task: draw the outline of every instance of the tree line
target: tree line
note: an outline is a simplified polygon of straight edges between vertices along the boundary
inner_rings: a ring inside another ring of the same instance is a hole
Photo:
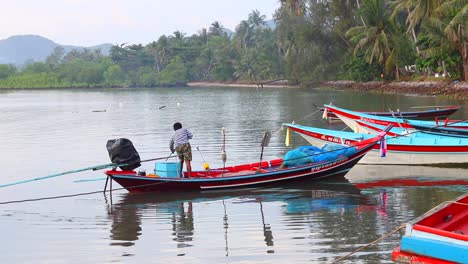
[[[241,21],[232,34],[218,22],[211,23],[210,27],[190,36],[178,31],[145,45],[124,43],[112,47],[109,55],[105,56],[98,50],[75,50],[66,54],[61,46],[56,47],[51,55],[43,62],[30,63],[21,68],[10,65],[0,65],[0,87],[6,88],[29,87],[131,87],[177,86],[192,81],[210,81],[227,82],[242,81],[258,83],[270,80],[285,79],[294,84],[305,84],[316,81],[342,79],[359,81],[429,79],[436,74],[447,80],[468,80],[468,0],[281,0],[281,5],[274,15],[275,27],[268,26],[263,15],[256,10],[252,11],[245,20]]]

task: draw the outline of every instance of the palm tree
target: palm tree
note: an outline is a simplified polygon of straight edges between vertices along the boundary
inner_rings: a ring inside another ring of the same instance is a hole
[[[392,16],[395,17],[399,11],[405,11],[408,13],[407,22],[408,28],[408,32],[411,32],[415,44],[417,42],[417,38],[415,28],[420,25],[423,19],[432,17],[436,9],[442,4],[443,0],[397,0],[391,4],[395,8]],[[416,47],[417,52],[419,53],[418,47]]]
[[[247,22],[252,26],[255,28],[258,28],[263,26],[266,24],[265,20],[266,16],[265,15],[261,15],[259,11],[258,10],[254,10],[248,15],[248,19]]]
[[[367,26],[357,26],[350,29],[345,33],[356,44],[354,50],[355,54],[363,52],[368,63],[371,64],[375,62],[385,65],[386,73],[390,72],[394,62],[388,58],[394,58],[392,46],[392,26],[389,15],[386,11],[386,0],[364,0],[360,10],[358,11]]]
[[[226,35],[225,31],[224,33],[224,28],[221,24],[220,22],[216,21],[212,23],[210,29],[209,27],[209,31],[210,35],[217,36],[225,37]]]
[[[306,7],[306,5],[305,0],[280,0],[282,6],[287,6],[285,7],[289,10],[290,14],[296,14],[297,16],[301,16],[305,13]]]
[[[238,47],[241,49],[245,49],[249,47],[251,42],[252,33],[252,29],[248,22],[244,20],[242,20],[240,24],[236,27],[235,42],[238,43]]]
[[[451,45],[459,51],[463,62],[463,70],[464,80],[468,82],[468,3],[464,0],[448,0],[443,3],[440,7],[435,10],[435,16],[442,20],[446,18],[448,22],[445,27],[444,31]]]
[[[173,31],[173,35],[172,38],[176,40],[176,42],[182,43],[184,41],[186,34],[178,30],[174,32]]]

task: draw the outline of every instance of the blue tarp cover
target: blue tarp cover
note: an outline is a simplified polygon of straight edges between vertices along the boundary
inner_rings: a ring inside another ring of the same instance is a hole
[[[328,161],[336,159],[340,156],[350,156],[357,151],[356,147],[352,147],[335,144],[327,144],[320,148],[313,146],[301,146],[289,151],[284,155],[283,160],[283,165],[290,167],[294,166],[298,166],[309,163],[316,162]]]

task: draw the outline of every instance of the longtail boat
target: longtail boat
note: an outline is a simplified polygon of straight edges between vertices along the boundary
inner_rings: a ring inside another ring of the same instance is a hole
[[[414,125],[424,125],[434,127],[442,125],[446,127],[460,129],[464,129],[468,130],[468,122],[460,120],[449,120],[449,119],[438,121],[413,120],[401,118],[394,113],[394,117],[387,117],[372,115],[340,108],[333,105],[325,105],[324,115],[325,119],[331,112],[336,116],[355,132],[357,127],[356,120],[364,121],[370,123],[386,126],[392,124],[396,127],[404,128],[410,130],[415,130]]]
[[[429,211],[423,215],[406,225],[405,235],[402,237],[400,245],[392,251],[392,260],[401,263],[414,263],[423,264],[436,263],[440,264],[457,263],[468,263],[468,193],[450,201],[446,202]]]
[[[430,127],[424,126],[428,130],[419,130],[420,126],[413,126],[419,129],[415,130],[410,130],[403,128],[397,127],[393,127],[386,135],[393,136],[397,136],[401,135],[406,136],[413,136],[431,138],[444,138],[449,137],[468,138],[468,129],[460,129],[444,127]],[[363,133],[373,134],[377,134],[385,129],[385,126],[375,124],[359,120],[355,120],[357,125],[354,132]]]
[[[110,179],[115,181],[130,192],[134,193],[152,191],[169,191],[202,190],[255,186],[266,184],[308,179],[321,179],[333,176],[343,176],[368,152],[381,140],[382,136],[374,136],[360,142],[356,142],[345,147],[334,144],[334,147],[329,150],[306,157],[302,157],[304,162],[293,165],[285,157],[267,161],[257,162],[200,171],[192,171],[190,179],[186,171],[181,174],[185,177],[180,177],[180,173],[172,174],[156,174],[140,175],[136,170],[121,170],[115,169],[104,172]]]
[[[413,119],[428,119],[441,118],[445,118],[453,114],[461,108],[458,106],[446,106],[444,107],[438,107],[431,109],[419,111],[399,111],[393,112],[387,111],[389,112],[383,111],[358,111],[358,112],[366,114],[387,117],[392,117],[394,116],[402,118]],[[328,113],[328,118],[335,119],[339,119],[333,112]],[[325,108],[319,108],[323,112]]]
[[[411,165],[417,165],[452,164],[456,166],[468,163],[468,138],[461,138],[445,136],[424,135],[421,133],[414,133],[404,136],[393,133],[393,128],[386,137],[387,154],[387,158],[381,158],[381,152],[378,145],[374,145],[373,150],[360,160],[359,164],[388,164]],[[317,146],[321,146],[329,142],[350,145],[374,137],[375,135],[364,133],[357,133],[345,131],[340,131],[297,125],[299,124],[282,124],[286,127],[304,138],[311,144]]]

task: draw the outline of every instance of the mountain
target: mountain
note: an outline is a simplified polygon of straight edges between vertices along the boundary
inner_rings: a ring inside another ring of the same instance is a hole
[[[42,62],[52,53],[55,47],[60,46],[64,48],[66,53],[67,53],[75,49],[82,50],[85,48],[93,50],[96,49],[101,49],[102,54],[108,55],[112,44],[103,44],[95,46],[85,47],[58,44],[49,39],[36,35],[15,35],[17,36],[12,36],[6,39],[0,40],[0,64],[9,64],[22,65],[26,62],[31,61]]]

